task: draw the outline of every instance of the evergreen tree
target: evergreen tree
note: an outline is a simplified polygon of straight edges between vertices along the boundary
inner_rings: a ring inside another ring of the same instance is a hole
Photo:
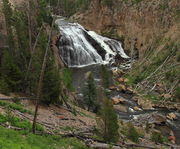
[[[85,85],[85,88],[83,92],[84,101],[88,108],[88,110],[92,110],[93,112],[97,112],[99,105],[97,99],[97,92],[95,82],[93,76],[93,75],[91,72],[89,75],[88,73],[87,81]]]
[[[105,65],[102,65],[101,68],[101,74],[102,80],[102,84],[105,89],[109,88],[110,84],[110,74],[107,69]]]
[[[99,130],[99,134],[103,137],[106,142],[117,142],[118,138],[119,138],[119,134],[118,131],[119,127],[117,117],[117,115],[114,109],[113,110],[113,106],[111,100],[107,99],[108,98],[103,97],[103,101],[99,112],[98,115],[99,119],[98,117],[97,122]]]
[[[9,47],[10,50],[14,50],[15,46],[14,39],[14,37],[12,29],[12,24],[13,26],[12,19],[13,11],[11,7],[11,3],[10,5],[9,0],[5,0],[1,1],[3,2],[3,13],[5,17],[6,26],[7,36],[8,43]]]
[[[52,53],[50,50],[49,55],[47,61],[43,83],[42,92],[42,99],[41,101],[47,104],[50,104],[59,102],[59,96],[61,88],[61,80],[59,70],[56,68],[53,57]]]
[[[22,79],[23,79],[21,70],[19,68],[16,64],[15,58],[13,56],[10,51],[6,50],[7,51],[4,51],[2,60],[1,65],[1,78],[5,84],[5,81],[7,86],[8,86],[8,90],[12,92],[16,92],[20,91],[22,83]]]

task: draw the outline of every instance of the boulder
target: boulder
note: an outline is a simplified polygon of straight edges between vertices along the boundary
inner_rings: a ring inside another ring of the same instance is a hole
[[[136,92],[132,91],[134,90],[129,87],[128,86],[126,90],[128,92],[126,93],[132,94]]]
[[[177,118],[176,114],[174,113],[169,113],[169,115],[168,113],[166,117],[170,120],[176,120]]]
[[[171,143],[175,144],[176,140],[176,137],[174,136],[169,136],[168,139]]]
[[[124,78],[118,78],[118,82],[123,83],[124,82]]]
[[[166,98],[164,99],[169,99],[173,97],[169,94],[163,94],[162,97]]]
[[[127,89],[125,85],[120,84],[118,87],[119,91],[126,91],[126,89]]]
[[[142,111],[142,109],[136,106],[133,108],[135,111]]]
[[[139,97],[137,96],[133,96],[132,98],[136,103],[138,101]]]
[[[142,99],[140,96],[137,100],[138,105],[141,107],[142,107],[142,109],[146,110],[153,109],[153,103],[152,105],[151,101],[143,99]]]
[[[112,90],[117,90],[117,87],[115,86],[110,86],[109,89]]]
[[[120,104],[118,103],[122,103],[126,100],[124,98],[118,97],[113,97],[112,99],[112,103],[115,105]]]
[[[114,109],[120,112],[127,112],[127,108],[125,106],[121,105],[114,105],[114,107],[113,105]]]
[[[156,124],[160,125],[158,124],[162,124],[166,123],[166,117],[162,115],[157,113],[153,113],[152,116],[153,119],[152,123]]]

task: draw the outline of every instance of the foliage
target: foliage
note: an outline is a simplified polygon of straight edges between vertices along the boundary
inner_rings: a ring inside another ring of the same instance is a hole
[[[139,137],[140,137],[143,135],[139,133],[138,132],[134,126],[130,123],[129,122],[128,127],[126,133],[127,138],[133,141],[134,142],[138,143],[139,141]]]
[[[29,121],[25,120],[22,120],[17,117],[13,116],[12,114],[8,114],[4,115],[0,114],[0,121],[1,125],[3,123],[7,123],[7,122],[11,124],[9,125],[16,127],[21,128],[27,131],[30,131],[32,129],[32,125]],[[44,130],[42,126],[38,125],[37,124],[37,129],[38,131],[42,131]]]
[[[119,138],[119,134],[118,131],[119,127],[117,117],[117,115],[113,108],[113,106],[111,100],[110,100],[106,98],[104,98],[102,103],[101,108],[98,114],[99,118],[97,119],[97,123],[99,130],[99,134],[103,137],[105,141],[110,142],[117,142]]]
[[[32,58],[32,63],[28,75],[27,71],[29,64],[31,55],[32,57],[29,45],[29,26],[27,17],[27,13],[22,10],[16,9],[12,10],[11,6],[8,0],[3,0],[4,10],[5,17],[7,21],[6,25],[7,29],[12,36],[13,41],[8,42],[9,46],[15,39],[16,43],[14,46],[10,46],[8,50],[4,50],[2,57],[0,69],[0,83],[1,81],[0,89],[3,93],[14,92],[25,92],[31,95],[36,95],[37,85],[39,78],[41,68],[46,47],[47,47],[47,34],[46,30],[42,30],[39,36],[36,48],[35,53]],[[59,71],[54,64],[54,60],[52,52],[49,52],[48,57],[48,61],[45,73],[45,80],[43,78],[42,101],[48,104],[53,103],[59,99],[60,82]],[[36,18],[36,23],[32,25],[36,29],[32,31],[32,40],[35,40],[38,32],[42,24],[47,23],[51,26],[52,20],[51,16],[50,11],[47,7],[48,3],[44,0],[39,0],[38,3],[38,9],[35,10]],[[36,4],[32,2],[31,6],[35,9],[37,6]],[[11,31],[12,27],[14,30],[14,32]]]
[[[23,113],[27,113],[31,114],[32,112],[31,111],[24,108],[23,107],[23,106],[19,104],[13,103],[2,101],[0,101],[0,106],[7,107],[14,110],[17,110]]]
[[[23,77],[22,73],[20,69],[16,63],[15,58],[10,51],[6,50],[8,51],[4,51],[2,60],[1,65],[1,69],[0,67],[1,73],[1,78],[5,81],[4,84],[6,83],[7,86],[9,91],[15,92],[20,91],[22,83]]]
[[[53,19],[50,12],[50,9],[48,9],[48,2],[45,0],[38,0],[38,7],[37,12],[38,10],[37,15],[38,13],[37,18],[37,22],[39,27],[40,26],[44,23],[48,23],[50,26],[52,23]]]
[[[161,144],[165,142],[163,141],[165,141],[163,136],[158,132],[152,132],[151,139],[153,141],[157,143],[161,143]]]
[[[178,99],[180,99],[180,87],[177,87],[175,90],[175,97]]]
[[[12,100],[14,103],[19,104],[20,104],[20,98],[16,97],[15,96]]]
[[[11,7],[11,3],[10,5],[9,0],[5,0],[1,1],[3,2],[3,11],[5,18],[6,26],[7,34],[8,38],[7,36],[9,48],[12,50],[14,50],[15,46],[14,40],[13,33],[11,25],[13,24],[12,21],[12,17],[13,11]]]
[[[93,112],[97,112],[98,108],[99,108],[99,104],[97,100],[97,91],[95,83],[93,76],[93,75],[94,74],[90,73],[87,78],[87,80],[83,93],[84,101],[87,106],[88,106],[88,110],[92,110]]]
[[[102,65],[101,68],[101,74],[102,80],[102,84],[105,89],[109,88],[110,84],[110,74],[107,68],[105,67],[107,66]]]
[[[112,7],[114,3],[113,4],[113,0],[104,0],[102,1],[103,5],[107,6],[111,8]]]
[[[48,61],[47,59],[47,64],[44,77],[42,92],[42,101],[47,104],[53,103],[57,103],[59,101],[59,97],[61,85],[61,80],[59,71],[55,66],[54,60],[52,56],[52,53],[49,53],[49,56],[50,54]]]
[[[0,79],[0,92],[7,95],[9,93],[9,89],[8,85],[4,79],[2,79],[4,78]]]
[[[54,10],[58,11],[56,10],[59,8],[61,8],[64,14],[64,16],[65,16],[69,17],[77,12],[77,11],[86,10],[90,2],[90,0],[66,0],[58,1],[60,0],[51,0],[50,5],[53,6]]]
[[[77,139],[73,138],[64,138],[47,135],[48,136],[41,136],[30,134],[25,134],[24,131],[17,131],[6,129],[2,127],[0,127],[0,148],[7,149],[46,149],[69,148],[80,149],[84,149],[88,148],[86,147],[80,143]]]
[[[62,79],[64,84],[68,90],[69,89],[71,91],[75,90],[74,89],[72,85],[72,71],[70,69],[66,68],[64,68],[63,71]]]

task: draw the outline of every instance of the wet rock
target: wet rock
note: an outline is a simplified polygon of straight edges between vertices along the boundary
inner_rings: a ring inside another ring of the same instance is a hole
[[[132,94],[136,92],[132,91],[134,90],[128,87],[126,90],[127,93]]]
[[[142,111],[142,109],[136,106],[133,108],[135,111]]]
[[[174,136],[169,136],[168,139],[171,143],[175,144],[176,140],[176,137]]]
[[[142,99],[140,96],[137,100],[138,105],[141,107],[142,107],[142,109],[146,110],[153,109],[153,104],[148,100]]]
[[[132,98],[136,103],[138,101],[139,97],[137,96],[133,96]]]
[[[112,90],[117,90],[117,87],[115,86],[110,86],[109,89]]]
[[[162,97],[166,98],[164,99],[169,99],[173,97],[169,94],[162,94]]]
[[[165,124],[166,122],[166,117],[162,115],[157,113],[153,113],[152,116],[153,120],[152,123],[159,124]]]
[[[121,105],[114,105],[114,109],[120,112],[127,112],[127,108],[125,106]]]
[[[169,113],[169,115],[168,113],[166,117],[170,120],[176,120],[177,118],[176,114],[174,113]]]
[[[114,97],[112,98],[112,102],[114,105],[118,105],[117,104],[125,102],[125,99],[120,97]]]
[[[124,82],[124,78],[118,78],[118,82],[123,83]]]
[[[121,84],[121,85],[118,86],[119,91],[121,91],[125,92],[127,88],[126,87],[126,86]]]

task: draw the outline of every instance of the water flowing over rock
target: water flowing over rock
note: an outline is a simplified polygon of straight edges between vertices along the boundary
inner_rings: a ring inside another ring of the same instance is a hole
[[[125,53],[122,47],[120,42],[116,40],[107,38],[99,35],[92,31],[88,31],[83,28],[80,24],[74,23],[69,23],[67,22],[63,19],[59,19],[55,21],[58,26],[59,26],[60,32],[61,35],[57,44],[58,44],[59,52],[62,59],[67,66],[72,67],[81,67],[90,65],[95,64],[107,64],[115,62],[115,57],[118,57],[118,59],[122,58],[123,59],[127,59],[129,58]]]

